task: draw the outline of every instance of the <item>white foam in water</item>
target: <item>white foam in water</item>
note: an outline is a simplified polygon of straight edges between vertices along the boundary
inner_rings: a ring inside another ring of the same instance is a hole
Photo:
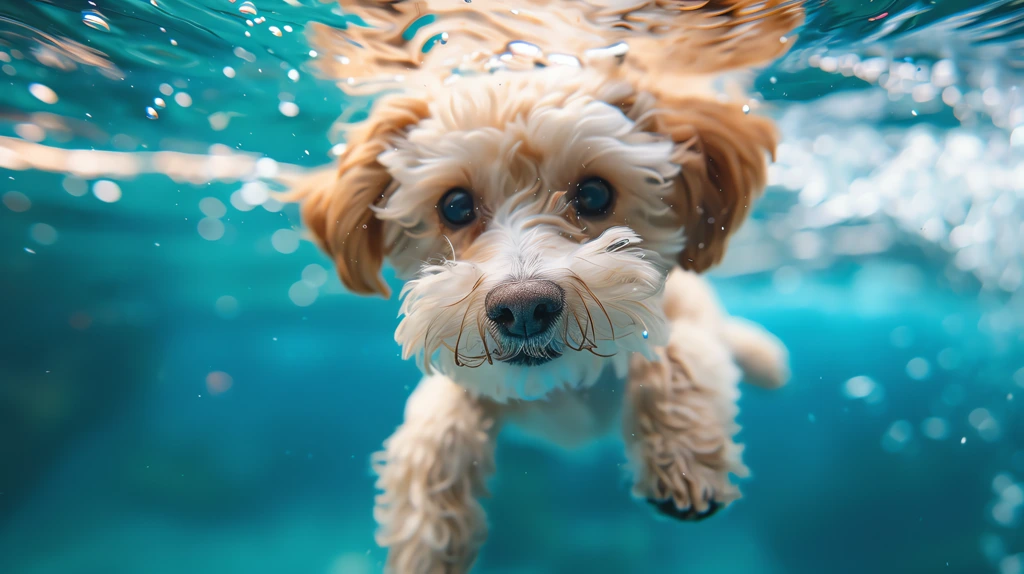
[[[844,251],[840,236],[847,226],[859,226],[862,231],[858,242],[865,253],[888,251],[894,237],[932,245],[948,252],[950,269],[974,275],[984,287],[1014,294],[1024,282],[1024,234],[1024,102],[1013,73],[998,73],[998,62],[965,59],[912,62],[838,52],[795,54],[793,58],[830,74],[854,76],[879,87],[829,95],[809,104],[788,106],[779,121],[785,136],[771,174],[774,188],[798,192],[803,209],[791,211],[785,223],[794,233],[804,229],[822,230],[828,252]],[[908,126],[886,125],[886,120],[946,114],[950,113],[962,123],[957,129],[942,129],[924,121]],[[881,224],[871,229],[863,227],[867,222]],[[928,41],[911,39],[926,48]],[[888,241],[876,241],[888,233]]]

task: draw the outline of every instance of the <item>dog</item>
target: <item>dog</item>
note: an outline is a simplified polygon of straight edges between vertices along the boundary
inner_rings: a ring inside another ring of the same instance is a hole
[[[289,192],[314,240],[332,257],[343,284],[354,293],[391,295],[380,271],[386,260],[404,284],[396,338],[405,359],[415,359],[425,375],[407,402],[403,422],[372,460],[379,490],[374,511],[380,545],[389,549],[386,568],[397,573],[467,572],[488,534],[482,505],[499,430],[510,423],[570,448],[621,426],[636,497],[680,521],[705,519],[740,496],[729,475],[745,476],[735,421],[740,380],[775,389],[788,379],[787,351],[780,341],[759,326],[727,315],[701,273],[716,264],[766,182],[767,162],[778,140],[771,122],[717,96],[707,78],[772,60],[787,50],[788,34],[803,21],[799,2],[777,0],[474,2],[341,0],[342,9],[361,16],[368,26],[318,30],[313,34],[331,72],[353,93],[404,87],[377,99],[365,120],[347,128],[347,144],[336,165]]]

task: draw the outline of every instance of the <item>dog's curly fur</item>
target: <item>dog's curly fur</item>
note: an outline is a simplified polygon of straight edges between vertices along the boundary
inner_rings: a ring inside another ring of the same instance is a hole
[[[386,259],[405,283],[396,340],[426,375],[409,400],[403,423],[376,457],[378,542],[389,549],[388,569],[398,573],[467,572],[488,531],[480,499],[494,467],[494,442],[501,426],[512,423],[570,446],[606,432],[620,419],[634,481],[633,494],[667,515],[686,520],[703,519],[740,496],[729,475],[745,476],[740,446],[733,442],[739,380],[776,388],[788,378],[785,347],[761,328],[726,315],[699,273],[717,263],[766,181],[766,158],[777,145],[773,124],[715,96],[705,75],[758,64],[785,52],[788,33],[802,20],[799,2],[779,0],[538,1],[503,3],[341,1],[343,7],[362,13],[373,28],[318,29],[317,38],[347,88],[364,87],[401,68],[417,85],[379,98],[365,121],[352,127],[337,170],[317,175],[291,193],[316,240],[333,258],[343,283],[355,293],[390,295],[380,271]],[[561,298],[548,299],[543,332],[512,336],[498,324],[489,294],[540,282]],[[579,185],[594,177],[613,192],[615,201],[601,215],[576,210]],[[451,189],[465,190],[474,205],[470,222],[455,226],[442,215],[438,202]],[[599,404],[586,389],[603,384],[624,384],[622,405]],[[452,31],[446,51],[423,50],[412,38]],[[457,81],[444,81],[438,70],[452,70],[448,54],[462,54]],[[412,23],[429,12],[440,17],[410,36]],[[498,37],[529,42],[496,54]],[[576,65],[554,65],[574,53]],[[473,73],[473,65],[484,62],[485,73]]]

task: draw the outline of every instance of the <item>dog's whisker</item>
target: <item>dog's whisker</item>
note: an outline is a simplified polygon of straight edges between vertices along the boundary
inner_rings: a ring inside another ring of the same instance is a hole
[[[573,308],[572,313],[581,335],[581,340],[574,348],[569,340],[568,333],[568,322],[566,322],[566,345],[576,351],[582,351],[587,343],[585,331],[579,316]]]
[[[456,253],[455,249],[451,241],[447,235],[442,235],[449,247],[451,251],[452,256],[450,261],[454,262],[458,259]]]
[[[563,343],[569,348],[575,351],[581,350],[582,342],[579,347],[574,346],[574,344],[571,340],[569,335],[570,323],[568,320],[563,320]],[[572,307],[569,307],[569,310],[576,321],[579,328],[583,330],[579,320],[578,315]]]
[[[474,307],[478,297],[474,297],[467,302],[466,307],[461,323],[455,349],[455,358],[457,365],[459,361],[459,352],[460,344],[465,328],[466,319],[471,311]],[[485,349],[485,354],[479,356],[469,357],[475,360],[481,360],[476,366],[478,366],[485,362],[491,363],[490,353],[487,348],[486,337],[483,335],[479,317],[476,322],[480,331],[481,341]],[[484,282],[484,277],[480,276],[465,299],[472,297],[477,293],[477,289]]]
[[[596,342],[598,338],[596,330],[596,323],[593,318],[593,316],[589,309],[589,305],[587,303],[587,299],[579,289],[574,286],[574,289],[579,296],[588,320],[587,325],[589,330],[593,336],[592,341]],[[593,293],[588,290],[591,300],[593,297]]]
[[[479,317],[477,322],[478,332],[485,352],[486,360],[489,364],[493,365],[493,362],[483,325],[482,317],[483,316]]]
[[[611,318],[600,299],[597,297],[584,280],[574,273],[573,276],[590,295],[595,304],[597,304],[604,314],[608,322],[611,333],[612,340],[615,340],[614,323]]]
[[[599,357],[604,358],[610,358],[616,355],[614,354],[616,353],[606,354],[599,353],[593,349],[597,348],[595,347],[588,347],[586,350],[592,354]]]
[[[596,331],[596,327],[595,322],[587,304],[586,299],[580,291],[574,285],[574,289],[580,298],[583,308],[586,313],[588,319],[587,324],[587,329],[593,334],[592,343],[596,345],[596,342],[598,338]],[[586,329],[583,334],[584,340],[587,340]]]
[[[456,353],[456,349],[452,347],[449,343],[442,341],[438,347],[444,346],[448,351],[453,353],[453,357],[456,357],[456,363],[462,362],[459,366],[470,368],[475,368],[480,366],[484,361],[484,356],[480,355],[463,355],[459,353]],[[475,364],[466,361],[480,361]]]
[[[467,305],[461,322],[455,346],[455,361],[457,366],[464,366],[460,364],[460,358],[459,349],[465,325],[465,320],[469,313],[470,307],[471,306]]]

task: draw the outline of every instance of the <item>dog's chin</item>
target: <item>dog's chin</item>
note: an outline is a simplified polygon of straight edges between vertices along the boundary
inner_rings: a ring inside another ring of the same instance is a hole
[[[542,352],[532,349],[530,353],[518,353],[505,357],[492,356],[493,360],[471,367],[459,364],[452,353],[439,353],[430,366],[472,393],[501,402],[512,400],[536,400],[544,398],[557,389],[588,387],[596,382],[601,373],[611,365],[619,377],[627,376],[630,351],[606,341],[595,353],[564,348],[554,350],[547,348]]]

